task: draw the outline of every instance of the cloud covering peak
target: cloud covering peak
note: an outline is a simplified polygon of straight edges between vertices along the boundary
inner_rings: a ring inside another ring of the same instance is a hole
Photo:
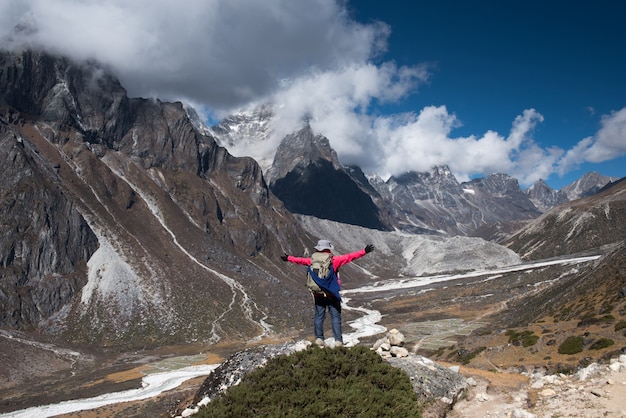
[[[164,98],[187,98],[219,110],[240,106],[252,100],[271,94],[279,88],[282,80],[314,71],[329,71],[364,62],[385,50],[389,27],[382,23],[363,25],[351,20],[341,5],[331,0],[309,0],[305,3],[282,0],[252,1],[188,0],[184,2],[149,0],[7,0],[0,5],[2,31],[7,32],[21,18],[29,15],[38,29],[28,35],[27,42],[78,59],[95,59],[111,66],[132,95],[143,96],[155,95]]]
[[[434,67],[426,62],[408,66],[384,60],[392,28],[383,22],[360,23],[351,16],[349,3],[341,0],[309,0],[302,2],[287,0],[188,0],[181,2],[162,0],[5,0],[0,3],[0,36],[7,36],[19,21],[29,20],[36,30],[21,32],[21,40],[76,59],[95,59],[110,67],[131,96],[156,97],[166,100],[184,100],[215,122],[230,113],[269,102],[277,104],[272,136],[265,148],[275,148],[284,136],[299,128],[305,114],[315,132],[326,136],[344,164],[359,164],[366,172],[376,172],[384,177],[412,170],[428,170],[432,165],[447,164],[461,181],[474,175],[504,172],[516,177],[525,185],[555,173],[562,173],[586,161],[600,161],[608,155],[625,155],[624,109],[604,118],[602,126],[596,135],[582,140],[573,149],[543,148],[534,141],[533,132],[544,117],[535,109],[521,109],[507,136],[493,131],[462,137],[453,137],[453,130],[463,122],[443,104],[427,106],[407,113],[390,114],[380,113],[379,106],[398,102],[419,93],[419,88],[431,82]]]

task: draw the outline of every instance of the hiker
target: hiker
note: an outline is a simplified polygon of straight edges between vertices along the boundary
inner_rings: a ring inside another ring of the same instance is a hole
[[[314,326],[315,344],[321,347],[325,347],[324,338],[324,322],[327,308],[331,317],[333,335],[335,342],[335,348],[343,345],[341,318],[341,308],[340,283],[338,279],[338,271],[341,266],[359,258],[374,250],[374,246],[369,244],[362,250],[342,255],[332,255],[334,248],[330,240],[319,240],[315,247],[315,251],[310,258],[293,256],[285,254],[280,258],[284,261],[307,266],[307,286],[310,290],[314,298],[315,304]]]

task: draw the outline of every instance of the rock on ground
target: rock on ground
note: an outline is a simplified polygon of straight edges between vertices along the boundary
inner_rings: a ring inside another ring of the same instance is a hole
[[[486,418],[533,418],[566,417],[594,418],[598,417],[621,418],[626,417],[626,356],[622,355],[619,359],[613,359],[609,365],[592,364],[572,375],[544,375],[540,373],[530,376],[526,382],[515,387],[498,383],[494,384],[484,375],[470,377],[476,385],[469,385],[467,396],[455,404],[448,416],[450,418],[473,417],[478,416]],[[462,370],[462,374],[472,373]]]

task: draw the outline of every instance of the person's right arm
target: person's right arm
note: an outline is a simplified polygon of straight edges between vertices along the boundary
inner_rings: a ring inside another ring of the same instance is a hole
[[[350,253],[341,255],[333,256],[333,266],[336,272],[339,268],[340,267],[367,254],[371,252],[375,249],[372,244],[368,244],[364,249]]]

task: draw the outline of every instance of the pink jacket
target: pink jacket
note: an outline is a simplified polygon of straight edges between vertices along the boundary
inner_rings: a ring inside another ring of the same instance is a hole
[[[332,260],[334,271],[338,272],[338,268],[352,261],[362,257],[366,254],[365,249],[362,249],[357,251],[350,253],[342,255],[333,255]],[[311,265],[311,258],[302,257],[298,257],[289,255],[287,261],[297,264],[308,266]],[[331,251],[325,250],[326,253]]]

